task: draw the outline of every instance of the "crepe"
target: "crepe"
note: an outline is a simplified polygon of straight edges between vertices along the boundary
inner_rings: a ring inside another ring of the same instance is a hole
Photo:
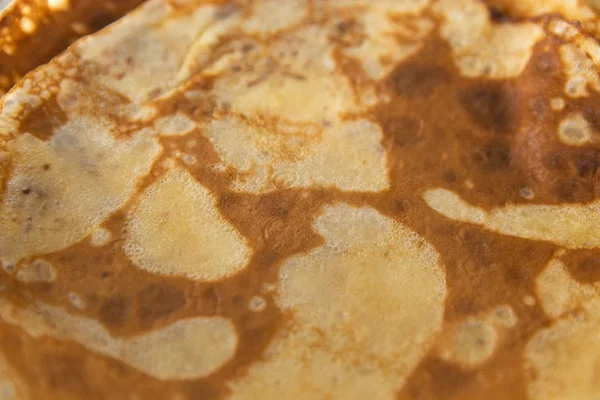
[[[121,0],[117,1],[99,0],[0,0],[0,94],[4,94],[24,75],[57,55],[78,38],[88,34],[93,33],[119,18],[138,5],[144,0]]]
[[[238,1],[151,0],[104,30],[81,39],[49,63],[26,75],[1,101],[0,122],[0,284],[0,349],[3,398],[30,399],[494,399],[593,399],[600,396],[600,263],[598,145],[599,136],[600,48],[596,39],[598,20],[593,8],[578,1],[528,2],[461,0],[272,0]]]

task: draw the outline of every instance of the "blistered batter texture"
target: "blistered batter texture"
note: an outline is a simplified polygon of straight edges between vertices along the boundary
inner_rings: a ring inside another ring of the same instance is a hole
[[[465,399],[600,399],[600,305],[600,180],[599,175],[600,89],[597,3],[592,1],[366,0],[151,0],[113,25],[74,43],[66,52],[22,78],[0,103],[0,398],[26,400],[117,399]],[[68,19],[78,1],[52,1],[43,4]],[[32,37],[45,30],[37,19],[19,19],[20,29]]]

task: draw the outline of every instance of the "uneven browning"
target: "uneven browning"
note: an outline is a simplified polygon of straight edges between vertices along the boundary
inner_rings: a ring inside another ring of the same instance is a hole
[[[17,399],[380,399],[591,399],[599,397],[600,251],[599,217],[600,49],[591,26],[597,20],[593,9],[577,1],[522,7],[513,2],[482,2],[475,0],[273,0],[235,1],[151,0],[115,24],[81,40],[51,62],[27,75],[2,99],[0,116],[0,390]]]
[[[6,10],[0,12],[0,94],[4,94],[24,75],[39,66],[44,64],[64,50],[72,43],[80,37],[93,33],[116,20],[143,2],[143,0],[10,0]]]

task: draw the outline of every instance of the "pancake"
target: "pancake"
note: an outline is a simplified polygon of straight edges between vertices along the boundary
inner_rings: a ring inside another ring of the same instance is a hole
[[[6,399],[481,399],[594,399],[600,397],[600,232],[600,160],[600,46],[596,38],[597,11],[582,2],[528,2],[461,0],[277,0],[231,1],[150,0],[119,21],[74,43],[63,53],[27,75],[0,101],[0,392]]]
[[[65,50],[67,46],[82,36],[95,32],[119,18],[140,4],[144,0],[121,0],[117,1],[103,0],[0,0],[0,94],[5,94],[21,77]]]

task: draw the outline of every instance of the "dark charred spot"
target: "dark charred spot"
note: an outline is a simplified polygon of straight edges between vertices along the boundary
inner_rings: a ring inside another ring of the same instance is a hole
[[[420,64],[416,62],[411,62],[400,65],[390,76],[390,85],[398,95],[407,97],[416,96],[427,97],[431,95],[438,86],[449,83],[452,78],[451,74],[443,67],[429,64]]]
[[[421,131],[423,125],[422,121],[412,117],[404,115],[405,116],[398,116],[391,119],[386,122],[383,127],[386,134],[390,135],[393,139],[393,144],[400,146],[409,146],[414,144],[419,140]]]
[[[29,188],[25,188],[21,190],[22,194],[27,195],[29,195],[31,193],[31,189]]]
[[[42,167],[42,168],[44,171],[48,171],[50,169],[51,165],[49,164],[44,164]]]
[[[150,284],[139,292],[137,296],[138,304],[137,316],[143,323],[150,323],[162,317],[167,316],[175,312],[184,306],[185,302],[185,295],[179,288],[166,284]]]
[[[474,152],[472,157],[476,164],[482,169],[486,171],[490,171],[503,170],[509,167],[511,160],[511,150],[508,144],[502,141],[490,141],[484,146],[478,149]]]
[[[518,94],[511,85],[504,83],[495,83],[476,84],[470,87],[458,94],[459,102],[475,123],[484,128],[499,133],[506,133],[514,131],[518,128],[520,119],[519,112]]]
[[[101,304],[98,310],[99,318],[101,322],[110,327],[119,327],[126,323],[128,311],[128,304],[125,298],[118,296],[117,297],[113,297],[106,300]]]

